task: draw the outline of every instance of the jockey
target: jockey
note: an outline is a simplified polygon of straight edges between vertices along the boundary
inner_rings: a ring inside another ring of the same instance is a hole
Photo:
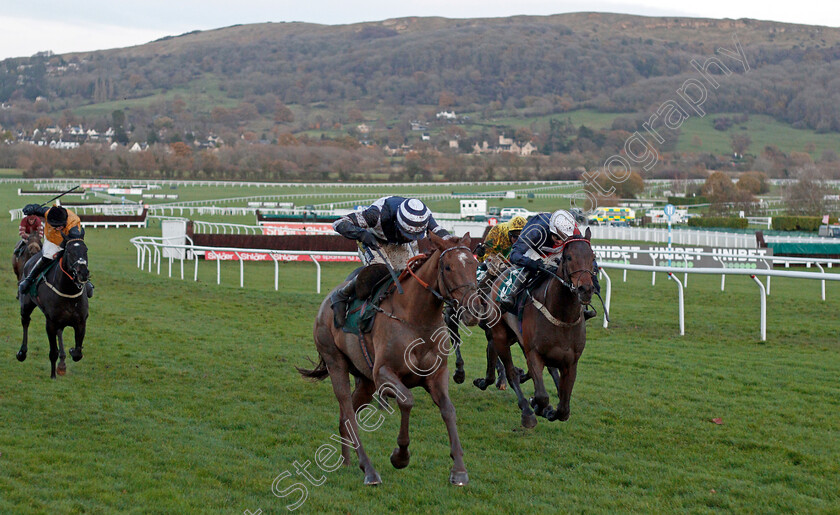
[[[23,214],[27,216],[37,215],[46,219],[44,229],[45,239],[40,257],[24,279],[19,283],[19,294],[23,295],[29,288],[37,276],[48,268],[62,251],[66,239],[83,239],[84,233],[81,226],[79,217],[73,212],[57,205],[52,207],[43,207],[37,204],[29,204],[23,208]],[[86,291],[89,298],[93,296],[93,285],[89,281],[86,285]]]
[[[358,241],[363,249],[363,265],[385,262],[374,249],[380,249],[397,273],[402,271],[407,265],[409,259],[419,254],[417,241],[425,237],[428,230],[443,238],[450,234],[438,225],[427,206],[418,199],[409,199],[397,196],[390,196],[379,199],[366,209],[343,216],[333,223],[333,229],[344,237]],[[347,303],[355,291],[356,275],[347,284],[333,294],[333,307],[339,326],[343,326],[346,320]]]
[[[517,216],[506,222],[500,223],[491,228],[480,248],[477,250],[479,254],[479,260],[482,264],[481,266],[488,271],[488,277],[491,281],[500,275],[509,265],[507,258],[511,251],[513,245],[517,240],[527,221],[524,217]]]
[[[504,311],[514,312],[515,302],[525,285],[538,271],[548,269],[541,259],[544,255],[542,248],[552,247],[565,241],[577,231],[579,233],[574,216],[565,210],[558,210],[551,214],[543,212],[530,220],[523,230],[518,240],[513,246],[510,256],[510,260],[513,265],[522,267],[523,271],[518,275],[509,292],[499,300],[500,308]],[[583,311],[585,319],[592,318],[597,313],[593,310],[587,308]],[[596,292],[601,291],[596,276],[593,280]],[[593,267],[597,270],[597,264],[593,262]]]
[[[25,246],[30,234],[37,233],[43,238],[43,224],[39,216],[33,214],[33,215],[26,216],[21,220],[19,228],[19,234],[21,238],[15,247],[14,254],[18,256],[22,254]]]

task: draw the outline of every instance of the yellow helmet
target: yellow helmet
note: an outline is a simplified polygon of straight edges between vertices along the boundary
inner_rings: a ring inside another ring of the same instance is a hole
[[[509,231],[520,231],[524,228],[527,223],[527,221],[524,217],[520,216],[516,216],[509,221]]]

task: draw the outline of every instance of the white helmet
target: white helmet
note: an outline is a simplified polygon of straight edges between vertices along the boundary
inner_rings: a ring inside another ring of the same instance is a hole
[[[552,234],[560,237],[564,241],[569,237],[576,233],[580,234],[574,216],[566,210],[561,210],[554,211],[550,218],[550,230]]]

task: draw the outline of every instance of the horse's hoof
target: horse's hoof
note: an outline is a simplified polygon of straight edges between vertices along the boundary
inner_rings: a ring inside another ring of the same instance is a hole
[[[507,388],[507,382],[504,376],[505,375],[500,375],[496,381],[496,388],[500,390],[506,390]]]
[[[20,362],[26,361],[27,353],[19,351],[16,355],[17,360]]]
[[[478,388],[483,391],[487,389],[487,382],[485,378],[476,378],[473,382],[474,386]]]
[[[463,369],[459,369],[454,373],[453,378],[454,382],[458,384],[462,384],[465,380],[465,372]]]
[[[522,384],[526,382],[531,379],[530,374],[516,367],[514,368],[514,372],[517,376],[518,374],[520,384]]]
[[[521,422],[523,427],[530,429],[536,427],[537,423],[537,418],[533,413],[525,414],[523,413],[521,417]]]
[[[381,485],[382,481],[378,473],[374,471],[374,472],[365,476],[364,483],[367,486],[376,486]]]
[[[395,469],[402,469],[408,466],[410,459],[410,454],[408,450],[403,451],[399,448],[395,448],[390,457],[390,460]]]
[[[542,416],[545,418],[550,421],[556,421],[557,419],[557,412],[549,406],[543,412]]]
[[[74,362],[76,362],[80,361],[83,357],[82,351],[75,348],[70,348],[69,353]]]
[[[455,486],[466,486],[469,482],[469,480],[467,472],[456,472],[452,471],[450,475],[450,483]]]
[[[56,373],[60,376],[64,376],[66,373],[66,364],[62,363],[60,363],[57,367]]]

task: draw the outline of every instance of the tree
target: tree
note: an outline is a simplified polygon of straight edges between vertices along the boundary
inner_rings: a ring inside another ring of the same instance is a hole
[[[729,177],[724,172],[713,172],[707,179],[702,189],[702,194],[708,198],[714,204],[718,204],[728,202],[736,195],[735,186]]]
[[[798,180],[788,188],[784,195],[788,212],[795,215],[818,216],[824,215],[826,211],[826,203],[825,196],[832,193],[832,189],[824,180],[819,170],[814,165],[809,165],[798,170]]]
[[[741,157],[750,145],[752,143],[751,139],[748,134],[744,133],[738,133],[730,135],[731,145],[733,152],[736,156]]]

